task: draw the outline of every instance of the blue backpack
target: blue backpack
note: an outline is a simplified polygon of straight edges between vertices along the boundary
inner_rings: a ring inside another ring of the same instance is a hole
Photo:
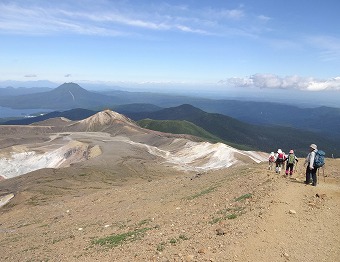
[[[321,150],[318,150],[315,154],[314,163],[314,167],[318,168],[323,166],[325,163],[325,152]]]

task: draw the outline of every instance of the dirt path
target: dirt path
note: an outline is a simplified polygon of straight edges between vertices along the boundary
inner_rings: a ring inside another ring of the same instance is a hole
[[[340,253],[340,221],[336,218],[340,218],[340,184],[333,178],[326,178],[325,182],[320,175],[319,183],[316,188],[309,185],[304,185],[302,173],[297,179],[286,179],[281,177],[276,180],[278,184],[278,189],[268,201],[267,212],[264,212],[262,219],[257,228],[240,246],[243,246],[243,251],[236,261],[339,261]]]

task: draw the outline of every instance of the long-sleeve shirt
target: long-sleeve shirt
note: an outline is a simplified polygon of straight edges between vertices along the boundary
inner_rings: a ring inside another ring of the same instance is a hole
[[[314,150],[310,152],[307,157],[308,159],[308,164],[310,169],[314,169],[314,165],[313,167],[314,163],[315,154],[317,151],[318,150]]]

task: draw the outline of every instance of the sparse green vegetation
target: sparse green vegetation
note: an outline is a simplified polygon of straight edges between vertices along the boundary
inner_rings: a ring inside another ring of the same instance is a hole
[[[156,250],[160,252],[164,251],[166,243],[164,242],[160,242],[162,243],[158,244]]]
[[[92,244],[100,245],[103,246],[114,247],[119,245],[127,241],[134,241],[142,237],[146,231],[150,230],[152,228],[141,228],[143,229],[139,229],[132,231],[116,235],[114,235],[102,238],[95,240],[92,241]]]
[[[214,191],[217,187],[218,186],[214,186],[210,187],[202,191],[187,198],[187,199],[191,200],[207,194]]]
[[[245,194],[237,198],[235,198],[235,202],[241,201],[245,199],[253,197],[252,196],[252,194],[248,193],[249,194]]]
[[[180,234],[178,238],[174,237],[168,240],[168,242],[162,242],[159,244],[157,246],[156,250],[160,252],[165,250],[166,245],[168,244],[175,245],[179,243],[180,241],[184,241],[189,239],[188,237],[183,234]]]
[[[189,238],[182,234],[179,236],[179,239],[184,240],[188,240]]]
[[[242,211],[246,208],[244,207],[237,206],[239,207],[229,208],[221,210],[220,210],[216,213],[223,216],[218,217],[214,217],[209,223],[211,224],[215,224],[221,221],[229,219],[234,219],[243,214],[244,212]]]
[[[229,219],[234,219],[238,216],[235,214],[231,214],[226,217]]]
[[[208,223],[213,224],[215,224],[225,219],[222,217],[217,217],[219,218],[214,218]]]
[[[174,245],[176,244],[178,240],[175,238],[173,238],[169,240],[170,245],[171,244]]]

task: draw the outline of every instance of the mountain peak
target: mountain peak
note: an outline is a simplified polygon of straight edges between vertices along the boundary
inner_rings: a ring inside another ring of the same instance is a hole
[[[108,125],[114,122],[121,122],[129,124],[135,124],[132,120],[125,116],[116,112],[115,112],[108,109],[102,111],[79,122],[85,124],[90,127],[95,126],[101,126]]]
[[[86,90],[77,84],[72,82],[68,82],[70,83],[65,83],[61,85],[55,89],[53,90],[58,91],[76,91],[80,90],[82,91],[86,91]]]

